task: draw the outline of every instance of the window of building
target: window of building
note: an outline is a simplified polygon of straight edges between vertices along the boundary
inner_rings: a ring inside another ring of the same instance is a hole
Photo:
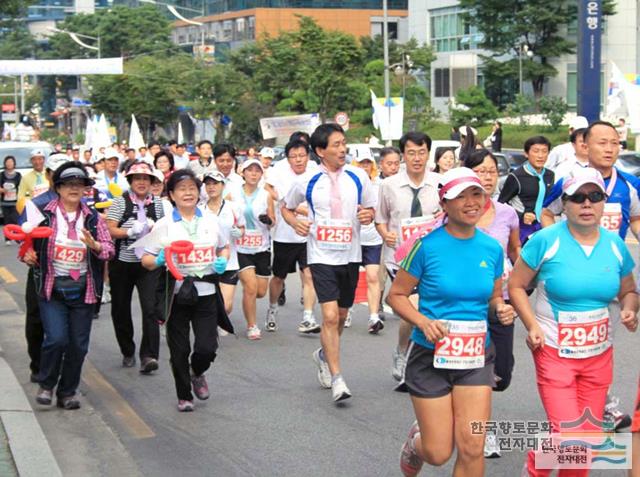
[[[476,49],[483,38],[476,28],[464,21],[463,16],[464,10],[458,7],[443,8],[430,10],[430,35],[431,43],[437,52],[446,52]]]
[[[450,71],[449,68],[436,68],[434,71],[434,78],[435,86],[434,97],[449,97],[450,95],[449,75]]]

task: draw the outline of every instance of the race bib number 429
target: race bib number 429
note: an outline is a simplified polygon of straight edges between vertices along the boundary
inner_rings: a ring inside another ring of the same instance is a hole
[[[436,343],[434,358],[434,367],[445,369],[474,369],[484,367],[485,361],[485,344],[487,329],[486,321],[458,321],[452,320],[445,322],[449,330],[448,335]]]
[[[348,250],[351,248],[352,236],[352,228],[351,221],[347,220],[331,219],[326,220],[318,220],[316,226],[316,240],[319,248],[333,250]]]

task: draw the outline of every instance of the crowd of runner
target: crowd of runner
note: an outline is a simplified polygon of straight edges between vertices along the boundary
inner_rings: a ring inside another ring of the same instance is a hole
[[[286,303],[285,281],[290,273],[302,284],[300,334],[319,333],[321,346],[312,354],[320,386],[331,390],[332,401],[340,402],[353,396],[342,373],[341,335],[350,322],[358,281],[367,288],[368,333],[383,332],[386,305],[401,318],[396,346],[389,352],[396,389],[410,394],[416,417],[401,451],[400,468],[405,476],[418,475],[424,463],[443,465],[457,450],[454,476],[478,476],[484,474],[484,458],[501,456],[496,437],[492,432],[470,433],[471,423],[490,420],[492,393],[508,390],[514,365],[514,322],[522,321],[535,366],[537,387],[553,433],[572,422],[572,432],[633,427],[635,476],[640,475],[640,400],[633,418],[619,410],[619,400],[612,395],[614,331],[621,325],[633,333],[638,328],[638,293],[633,273],[635,263],[624,241],[628,231],[640,237],[640,180],[615,168],[621,140],[612,124],[579,119],[572,125],[570,142],[554,149],[544,136],[529,137],[523,146],[528,161],[510,173],[499,191],[497,158],[478,143],[472,127],[460,128],[463,141],[459,149],[438,151],[433,171],[428,162],[432,139],[423,132],[407,132],[396,147],[383,148],[377,161],[367,146],[348,151],[344,131],[336,124],[322,124],[312,134],[294,133],[284,148],[284,159],[274,163],[274,150],[267,147],[240,163],[234,145],[199,141],[193,161],[174,140],[166,149],[156,142],[141,150],[111,148],[79,154],[32,152],[33,171],[20,177],[12,157],[5,158],[0,187],[5,224],[19,224],[32,245],[20,248],[19,259],[29,267],[26,289],[26,331],[32,382],[40,384],[35,401],[48,405],[70,410],[80,408],[77,390],[90,339],[92,321],[99,316],[101,303],[111,302],[111,317],[124,368],[138,366],[142,375],[159,370],[160,328],[164,324],[179,412],[194,411],[194,397],[205,401],[209,396],[206,373],[216,358],[219,334],[236,333],[230,316],[243,317],[244,335],[251,341],[278,330],[278,309]],[[131,306],[134,289],[139,295],[142,323],[137,355]],[[529,453],[522,475],[543,476],[551,473],[536,466],[536,452]],[[560,469],[559,476],[588,475],[589,469]],[[257,301],[268,299],[267,316],[258,317]],[[241,311],[232,308],[238,283],[241,287]]]

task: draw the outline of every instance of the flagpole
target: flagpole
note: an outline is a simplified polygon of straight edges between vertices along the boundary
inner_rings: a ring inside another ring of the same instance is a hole
[[[384,63],[384,78],[385,98],[384,105],[386,106],[388,113],[388,123],[390,129],[391,121],[390,87],[389,66],[389,59],[388,16],[388,4],[387,0],[383,0],[383,41]],[[386,143],[387,147],[391,145],[391,140],[387,139]]]

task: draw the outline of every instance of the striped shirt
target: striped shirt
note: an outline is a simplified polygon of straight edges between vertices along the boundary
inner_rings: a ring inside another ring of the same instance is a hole
[[[125,198],[122,196],[114,199],[113,204],[109,207],[107,215],[107,220],[112,220],[118,223],[120,228],[129,230],[137,219],[138,206],[134,201],[131,215],[124,223],[120,224],[125,212]],[[130,263],[140,262],[133,249],[127,248],[139,238],[129,239],[131,238],[120,239],[120,249],[118,253],[117,260]],[[164,216],[164,210],[162,204],[161,199],[157,197],[153,197],[153,203],[157,221]]]

